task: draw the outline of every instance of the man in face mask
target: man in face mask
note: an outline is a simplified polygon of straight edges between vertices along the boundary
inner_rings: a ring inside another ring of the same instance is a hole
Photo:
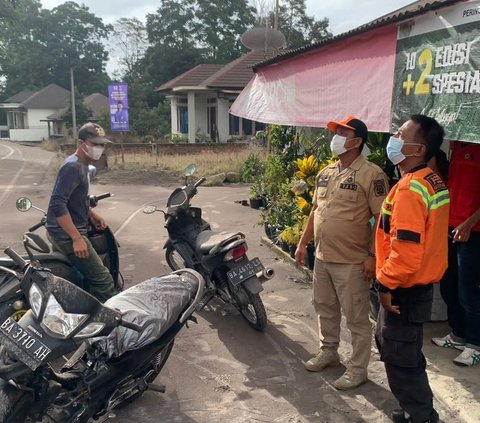
[[[105,220],[90,208],[89,195],[89,180],[88,165],[100,158],[104,150],[106,144],[111,143],[105,136],[105,132],[101,126],[94,123],[88,123],[79,128],[79,139],[77,148],[74,154],[66,158],[58,173],[49,204],[46,223],[47,235],[52,244],[54,250],[59,251],[68,257],[86,279],[91,293],[103,302],[112,296],[116,294],[113,278],[92,246],[86,235],[89,221],[99,229],[103,229],[107,226]]]
[[[399,402],[401,409],[394,411],[392,418],[395,423],[437,423],[438,415],[433,406],[433,397],[425,370],[427,361],[422,353],[423,339],[423,322],[430,320],[433,295],[433,283],[438,282],[447,268],[447,243],[449,208],[449,195],[444,181],[425,164],[437,154],[443,141],[444,131],[437,121],[424,115],[413,115],[388,142],[387,155],[392,162],[400,167],[402,177],[389,193],[383,204],[376,235],[376,274],[381,307],[379,313],[375,338],[381,357],[384,362],[390,389]]]
[[[361,153],[368,136],[366,124],[352,115],[342,121],[331,121],[326,126],[335,133],[331,143],[331,151],[340,158],[337,162],[324,168],[317,177],[312,211],[296,251],[295,257],[298,264],[304,265],[305,261],[307,244],[313,238],[316,245],[313,287],[313,303],[319,319],[321,346],[319,353],[305,363],[305,368],[310,371],[320,371],[327,367],[338,365],[340,360],[338,353],[340,334],[341,310],[345,316],[352,338],[352,354],[345,373],[333,383],[336,388],[342,390],[354,388],[366,382],[371,348],[371,327],[368,316],[369,312],[369,286],[375,272],[375,259],[372,230],[370,220],[378,215],[387,192],[387,177],[379,167],[365,159]]]

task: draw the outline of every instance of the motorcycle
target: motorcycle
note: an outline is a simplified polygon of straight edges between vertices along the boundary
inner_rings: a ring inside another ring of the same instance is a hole
[[[83,276],[76,267],[72,265],[68,258],[59,252],[51,251],[49,246],[40,235],[34,232],[46,224],[46,211],[32,204],[31,200],[25,197],[20,197],[16,202],[17,211],[25,212],[34,209],[44,213],[40,222],[30,227],[24,235],[24,240],[28,245],[30,249],[38,252],[33,257],[45,267],[49,268],[54,274],[74,283],[88,291],[88,287]],[[123,278],[119,270],[119,261],[118,244],[109,226],[101,231],[90,223],[87,236],[106,267],[109,269],[118,291],[123,289]],[[12,276],[5,272],[0,272],[0,318],[7,314],[12,316],[17,320],[25,313],[29,306],[27,301],[19,291],[16,295],[11,292]],[[112,193],[105,193],[97,196],[90,196],[90,207],[96,207],[99,201],[111,197]],[[11,269],[16,270],[16,265],[10,257],[0,257],[0,266]]]
[[[207,178],[202,178],[195,183],[188,183],[188,177],[194,174],[195,166],[191,165],[186,171],[185,178],[185,186],[175,189],[168,198],[166,211],[160,210],[155,206],[148,206],[143,210],[147,215],[159,211],[164,213],[168,239],[164,246],[166,262],[173,271],[186,267],[196,270],[205,278],[207,287],[203,307],[214,297],[220,298],[223,302],[231,304],[236,307],[252,328],[261,331],[265,329],[267,322],[265,307],[259,294],[263,291],[262,282],[272,278],[275,274],[273,269],[264,267],[259,258],[249,260],[246,253],[248,248],[244,234],[240,232],[212,232],[210,225],[202,217],[202,212],[201,208],[191,206],[190,201],[197,194],[197,189]]]
[[[122,292],[102,304],[94,297],[74,284],[55,275],[30,256],[30,261],[26,261],[10,248],[4,251],[15,263],[19,270],[1,269],[14,277],[32,307],[17,322],[10,315],[0,321],[0,421],[5,423],[22,422],[56,422],[83,423],[108,420],[115,407],[129,403],[149,389],[159,392],[165,392],[164,386],[153,383],[168,359],[176,336],[189,320],[196,321],[193,314],[203,294],[205,282],[200,274],[190,269],[183,269],[167,275],[152,278]]]

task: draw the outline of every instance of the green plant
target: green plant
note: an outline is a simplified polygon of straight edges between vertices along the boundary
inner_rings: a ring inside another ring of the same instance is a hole
[[[252,182],[256,177],[257,179],[263,174],[265,166],[264,163],[258,155],[252,152],[247,158],[243,164],[241,174],[241,178],[243,182]]]
[[[263,181],[261,178],[257,178],[251,185],[249,195],[250,199],[256,199],[261,198],[265,196],[265,193]]]

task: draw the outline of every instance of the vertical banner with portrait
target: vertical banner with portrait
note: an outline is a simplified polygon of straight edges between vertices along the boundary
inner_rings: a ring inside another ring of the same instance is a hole
[[[480,143],[480,1],[471,1],[452,6],[415,19],[414,25],[401,27],[397,47],[392,115],[392,129],[393,133],[412,114],[425,114],[434,118],[445,127],[447,139]]]
[[[110,121],[110,126],[112,131],[129,131],[128,100],[128,84],[124,83],[117,83],[115,84],[109,84],[108,90]]]

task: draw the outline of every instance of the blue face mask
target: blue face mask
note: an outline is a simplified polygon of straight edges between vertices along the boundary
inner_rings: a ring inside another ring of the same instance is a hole
[[[391,136],[388,142],[386,149],[387,155],[390,161],[395,165],[397,165],[403,161],[406,157],[402,152],[403,144],[404,146],[404,141],[395,137]]]

